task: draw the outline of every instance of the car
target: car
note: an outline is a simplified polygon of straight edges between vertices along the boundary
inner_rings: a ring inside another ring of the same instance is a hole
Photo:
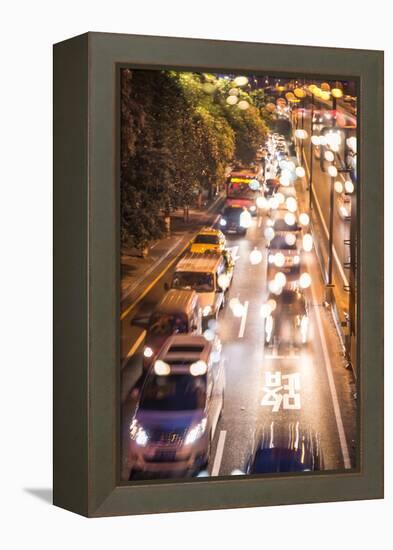
[[[277,215],[273,221],[272,219],[272,225],[271,225],[273,229],[275,234],[284,233],[284,234],[289,233],[296,233],[302,231],[302,227],[299,223],[297,216],[293,215],[287,215],[289,214],[282,211],[278,214],[284,214],[282,215]]]
[[[277,190],[280,186],[280,182],[278,178],[267,178],[264,185],[265,193],[264,191],[265,198],[268,198],[274,195]]]
[[[304,291],[298,288],[293,289],[287,288],[283,288],[280,294],[271,293],[268,298],[267,304],[269,308],[269,313],[265,319],[265,345],[275,345],[284,344],[303,345],[307,343],[309,338],[309,312],[308,303]]]
[[[351,218],[351,200],[350,196],[344,193],[342,193],[338,196],[337,201],[337,211],[341,219],[345,221],[349,221]]]
[[[282,272],[289,280],[297,279],[300,273],[300,247],[299,238],[296,233],[289,232],[287,233],[283,233],[275,234],[267,246],[268,250],[268,277],[271,278],[272,274],[278,271]]]
[[[295,187],[293,185],[289,185],[285,186],[286,185],[280,185],[277,189],[277,193],[281,193],[285,198],[292,197],[296,198],[297,195]]]
[[[211,227],[205,227],[201,229],[193,240],[190,247],[190,252],[195,253],[203,253],[207,251],[213,251],[220,252],[224,249],[226,244],[226,240],[224,234],[218,229]]]
[[[198,293],[193,290],[184,290],[172,289],[165,293],[163,297],[154,308],[151,314],[147,316],[140,315],[133,319],[132,324],[144,328],[146,333],[143,350],[143,370],[146,374],[160,350],[171,335],[182,333],[192,333],[201,334],[202,328],[202,313],[199,301]]]
[[[226,206],[221,215],[219,223],[222,230],[225,234],[231,233],[240,234],[244,236],[247,234],[247,230],[251,223],[251,216],[246,209],[240,206]]]
[[[203,336],[181,334],[170,337],[151,368],[140,391],[139,397],[129,430],[128,466],[130,470],[130,479],[146,475],[160,477],[164,471],[166,477],[183,477],[195,475],[201,470],[205,470],[210,460],[211,444],[223,409],[225,385],[225,378],[221,352],[222,348],[219,340],[209,341]]]
[[[206,329],[211,319],[217,319],[219,310],[223,308],[225,303],[225,293],[229,287],[232,281],[234,268],[234,263],[229,251],[226,250],[221,253],[208,253],[202,254],[190,253],[181,258],[177,264],[172,279],[170,288],[180,290],[194,290],[198,293],[199,301],[202,312],[202,328]]]
[[[323,471],[325,467],[324,462],[324,455],[322,447],[320,434],[311,428],[302,425],[298,422],[290,422],[283,424],[273,423],[262,427],[256,439],[256,443],[246,463],[246,474],[252,475],[291,472]]]

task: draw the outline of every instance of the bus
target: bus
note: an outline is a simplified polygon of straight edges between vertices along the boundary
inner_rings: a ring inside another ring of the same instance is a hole
[[[232,171],[227,180],[226,190],[227,188],[225,207],[234,206],[247,208],[252,215],[256,215],[256,199],[261,193],[261,180],[260,173],[254,169],[240,169]]]

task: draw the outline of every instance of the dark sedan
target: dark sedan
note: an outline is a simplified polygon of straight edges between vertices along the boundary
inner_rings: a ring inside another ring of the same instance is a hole
[[[261,474],[291,472],[296,472],[319,471],[324,469],[324,463],[319,434],[308,428],[300,426],[299,422],[292,422],[282,425],[272,422],[271,425],[267,426],[262,429],[258,438],[257,443],[248,461],[246,471],[247,474]]]

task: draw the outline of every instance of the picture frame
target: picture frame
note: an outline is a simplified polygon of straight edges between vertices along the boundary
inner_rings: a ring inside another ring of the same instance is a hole
[[[54,45],[54,302],[53,471],[54,505],[90,517],[154,513],[383,498],[383,52],[375,51],[99,33],[92,32]],[[266,73],[278,75],[311,75],[315,78],[353,78],[359,83],[358,131],[360,156],[358,168],[361,178],[358,200],[358,286],[359,292],[357,357],[360,448],[360,465],[356,472],[344,473],[313,473],[307,476],[233,477],[125,484],[120,482],[118,457],[120,436],[119,413],[120,252],[119,247],[119,67]]]

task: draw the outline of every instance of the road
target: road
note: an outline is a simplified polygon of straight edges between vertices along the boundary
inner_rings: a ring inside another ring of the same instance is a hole
[[[324,287],[315,251],[304,253],[303,261],[313,279],[311,287],[306,291],[310,306],[310,327],[312,335],[310,342],[300,349],[293,347],[265,348],[263,343],[264,323],[260,310],[267,296],[267,257],[264,236],[264,221],[262,217],[254,219],[246,237],[228,237],[228,243],[237,258],[234,277],[225,308],[219,316],[219,332],[223,345],[223,359],[225,363],[226,386],[224,412],[215,434],[208,474],[224,476],[232,474],[236,470],[244,470],[255,436],[263,425],[283,431],[292,423],[300,422],[301,426],[313,429],[320,434],[326,469],[331,470],[347,469],[356,467],[356,402],[353,398],[355,385],[352,373],[345,369],[339,339],[330,311],[323,307]],[[130,353],[123,373],[122,442],[122,480],[128,480],[127,457],[128,427],[136,404],[132,396],[132,372],[140,371],[142,338],[138,341],[128,341]],[[127,319],[127,323],[131,324],[132,318],[144,312],[148,312],[164,293],[164,283],[170,280],[173,269],[172,265],[147,293]],[[272,381],[278,381],[284,386],[290,380],[296,380],[298,398],[295,408],[290,408],[285,398],[281,400],[279,407],[269,404],[269,392],[272,388]],[[237,319],[228,304],[231,298],[237,298],[245,306],[243,316]],[[257,265],[251,265],[249,255],[255,246],[263,252],[263,261]],[[301,181],[298,186],[298,194],[306,197]]]

